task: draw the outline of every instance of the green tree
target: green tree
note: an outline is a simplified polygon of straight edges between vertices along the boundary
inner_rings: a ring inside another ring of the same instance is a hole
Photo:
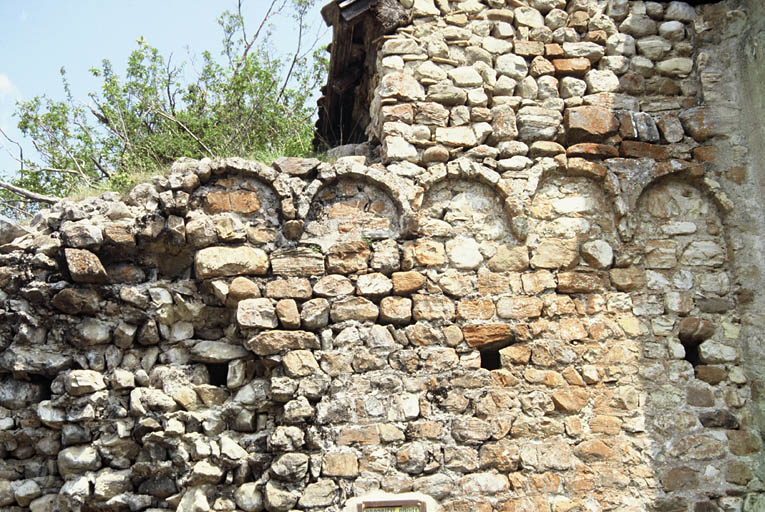
[[[121,190],[133,184],[139,176],[158,172],[180,157],[239,156],[264,159],[274,155],[303,156],[311,153],[313,136],[311,94],[325,78],[327,63],[322,48],[317,48],[318,34],[311,37],[305,19],[316,0],[271,0],[267,11],[254,33],[248,34],[240,0],[235,12],[225,11],[218,20],[224,34],[222,49],[218,58],[209,51],[202,53],[200,72],[191,80],[185,79],[183,63],[176,66],[141,38],[130,56],[123,77],[116,73],[110,61],[105,60],[90,72],[101,81],[100,91],[90,92],[88,105],[79,104],[74,98],[63,67],[61,73],[65,96],[63,100],[54,100],[44,96],[17,103],[18,128],[33,145],[39,158],[25,158],[21,145],[7,138],[18,150],[19,169],[10,183],[0,181],[0,205],[6,215],[14,216],[32,211],[42,202],[51,202],[82,187]],[[270,36],[274,15],[290,12],[298,33],[296,48],[287,56],[274,51]]]

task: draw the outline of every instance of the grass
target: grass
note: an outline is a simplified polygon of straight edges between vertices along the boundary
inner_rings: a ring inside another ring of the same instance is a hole
[[[90,197],[96,197],[106,192],[119,192],[123,197],[138,184],[150,182],[153,177],[170,175],[172,164],[165,164],[149,170],[139,170],[123,173],[120,179],[105,180],[90,185],[81,184],[73,188],[66,196],[67,200],[78,201]],[[243,156],[243,158],[271,166],[276,159],[284,156],[283,148],[269,148],[256,151]],[[329,162],[327,151],[304,155],[300,158],[316,158],[323,162]]]
[[[119,181],[114,180],[102,181],[91,185],[81,184],[70,191],[65,198],[74,201],[79,201],[89,197],[96,197],[106,192],[116,192],[124,196],[138,184],[150,182],[153,177],[158,176],[166,176],[170,174],[172,165],[170,164],[151,170],[142,170],[124,174]]]

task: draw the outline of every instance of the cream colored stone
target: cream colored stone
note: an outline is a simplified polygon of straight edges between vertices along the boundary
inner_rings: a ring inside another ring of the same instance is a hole
[[[265,274],[268,270],[268,257],[263,250],[244,246],[242,247],[213,247],[202,249],[195,254],[195,271],[198,278],[203,279],[226,276],[249,275],[256,275]]]

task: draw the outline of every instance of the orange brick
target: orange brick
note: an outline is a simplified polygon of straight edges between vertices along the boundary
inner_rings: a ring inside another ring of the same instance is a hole
[[[587,58],[583,58],[562,59],[554,59],[552,62],[557,74],[568,75],[583,75],[592,68],[590,62]]]

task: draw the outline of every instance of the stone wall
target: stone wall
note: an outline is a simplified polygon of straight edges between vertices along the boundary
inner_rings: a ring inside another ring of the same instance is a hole
[[[62,201],[23,228],[9,226],[0,235],[0,508],[11,511],[241,511],[340,510],[354,498],[416,492],[434,499],[444,512],[763,510],[762,406],[763,378],[761,245],[762,203],[751,127],[756,114],[741,112],[753,89],[742,54],[758,34],[743,1],[694,8],[681,2],[516,0],[407,1],[413,22],[380,42],[370,115],[370,143],[353,151],[379,150],[330,162],[283,158],[269,166],[237,159],[178,161],[169,175],[138,186],[123,198],[114,193],[76,203]]]

